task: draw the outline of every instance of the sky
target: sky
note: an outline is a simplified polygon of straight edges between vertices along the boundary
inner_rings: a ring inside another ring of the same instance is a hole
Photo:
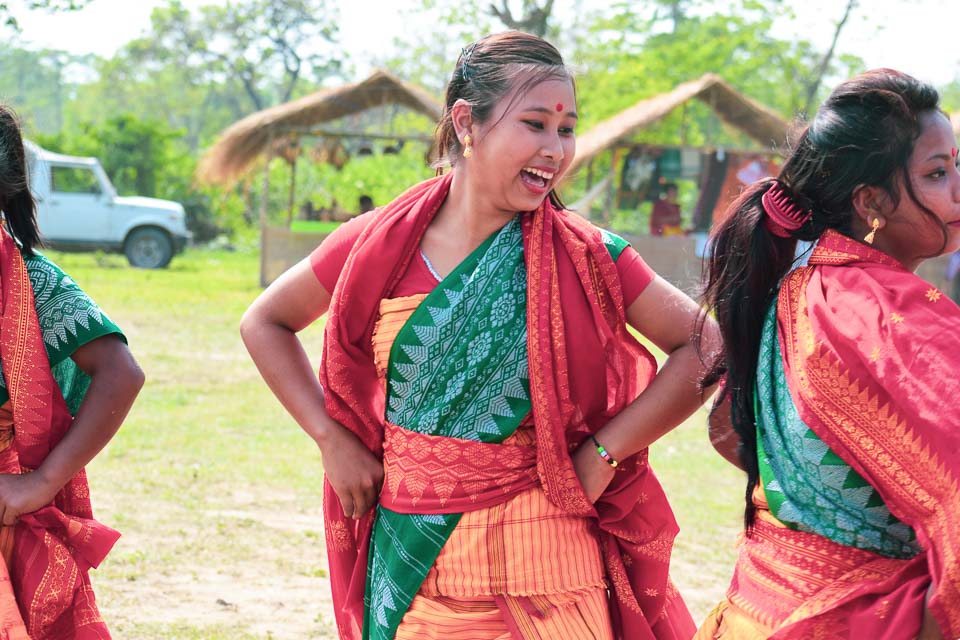
[[[894,67],[940,86],[960,77],[960,0],[860,0],[860,5],[842,33],[837,52],[859,55],[870,67]],[[61,14],[22,10],[23,1],[13,0],[12,6],[21,24],[23,41],[35,46],[64,49],[72,53],[92,53],[109,56],[125,43],[148,29],[150,11],[163,0],[93,0],[83,11]],[[369,70],[369,62],[385,56],[404,19],[401,9],[416,4],[416,0],[341,0],[341,42],[354,61],[357,76],[365,75]],[[779,37],[789,38],[794,35],[810,40],[824,50],[829,46],[835,23],[842,16],[845,0],[787,0],[795,9],[796,19],[776,25],[774,30]],[[595,5],[591,0],[558,0],[555,9],[566,23],[576,7]],[[221,0],[182,0],[188,8],[217,3]]]

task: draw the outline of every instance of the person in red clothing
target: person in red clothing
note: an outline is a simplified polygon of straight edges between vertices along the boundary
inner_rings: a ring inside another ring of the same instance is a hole
[[[679,191],[676,183],[667,183],[664,187],[664,193],[653,205],[650,220],[650,234],[654,236],[670,236],[683,234],[681,211],[680,206],[677,200]]]
[[[718,319],[725,345],[710,377],[726,376],[723,394],[711,416],[712,443],[725,458],[746,471],[744,533],[729,591],[695,636],[700,640],[809,639],[933,640],[960,636],[960,411],[951,399],[960,395],[955,371],[960,353],[960,307],[913,272],[924,260],[960,249],[960,176],[957,140],[934,87],[896,70],[877,68],[838,85],[799,134],[778,176],[759,179],[745,190],[710,237],[704,313]],[[808,256],[798,259],[798,242],[817,242]]]
[[[127,346],[123,333],[75,281],[37,250],[41,245],[34,199],[29,189],[25,151],[18,121],[13,111],[0,103],[0,617],[0,638],[15,640],[109,639],[110,634],[97,606],[88,572],[103,560],[121,534],[93,518],[88,484],[84,468],[115,435],[143,385],[144,376]]]
[[[687,640],[695,630],[690,614],[668,576],[670,551],[677,527],[665,495],[647,462],[647,447],[693,412],[703,400],[696,381],[703,365],[693,345],[698,305],[653,273],[628,243],[565,209],[555,190],[574,157],[577,115],[573,80],[556,48],[534,35],[512,32],[485,37],[463,50],[449,84],[437,145],[453,171],[414,186],[391,202],[342,226],[307,258],[271,285],[251,306],[240,325],[244,341],[270,387],[321,450],[325,473],[325,526],[335,612],[341,638],[648,638]],[[314,375],[296,333],[327,313],[320,379]],[[627,331],[631,325],[670,356],[659,374],[651,354]],[[709,321],[706,342],[719,341]]]

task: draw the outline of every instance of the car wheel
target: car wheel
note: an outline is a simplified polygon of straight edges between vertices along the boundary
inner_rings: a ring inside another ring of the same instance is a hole
[[[145,227],[137,229],[130,233],[124,245],[124,252],[130,264],[135,267],[153,269],[167,267],[173,255],[173,246],[168,234],[156,228]]]

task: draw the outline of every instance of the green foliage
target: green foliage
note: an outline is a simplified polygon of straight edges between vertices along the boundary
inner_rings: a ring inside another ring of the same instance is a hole
[[[360,195],[369,195],[376,206],[387,203],[412,185],[434,175],[425,158],[426,146],[418,143],[407,143],[398,154],[377,154],[352,157],[340,171],[331,164],[313,162],[307,157],[302,157],[297,163],[297,179],[293,205],[294,217],[298,213],[302,204],[309,200],[316,209],[335,209],[342,212],[358,213]],[[271,163],[268,212],[271,223],[285,225],[290,213],[289,190],[291,168],[288,163],[276,159]],[[254,178],[251,182],[253,189],[252,201],[259,204],[263,181]]]
[[[949,113],[953,113],[960,112],[960,77],[959,77],[941,89],[941,107]]]

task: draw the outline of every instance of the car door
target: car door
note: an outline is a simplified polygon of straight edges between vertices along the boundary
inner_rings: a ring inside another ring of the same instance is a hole
[[[110,195],[103,192],[101,182],[93,165],[67,164],[50,162],[50,191],[46,210],[47,220],[43,231],[46,238],[52,241],[67,244],[97,244],[109,238]]]

